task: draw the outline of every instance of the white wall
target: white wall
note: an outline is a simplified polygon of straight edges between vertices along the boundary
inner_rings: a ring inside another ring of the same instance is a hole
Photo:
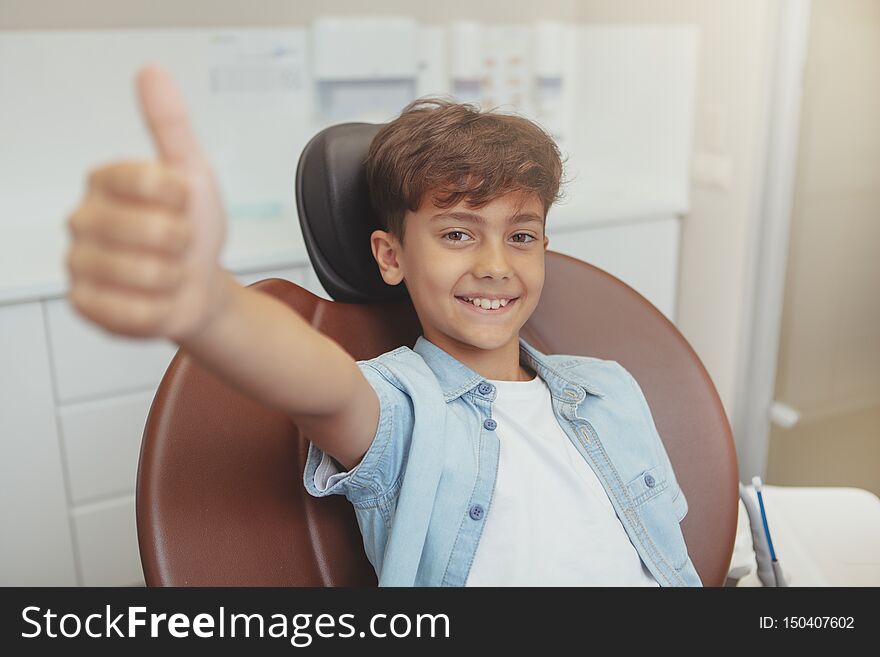
[[[694,160],[729,168],[729,185],[716,187],[694,179],[691,186],[691,213],[683,222],[678,296],[677,325],[701,358],[715,383],[729,417],[735,416],[737,378],[745,363],[749,316],[749,239],[755,227],[762,188],[769,78],[773,54],[772,44],[777,6],[768,0],[627,0],[578,0],[578,20],[583,22],[670,23],[694,23],[701,28],[694,141]]]
[[[880,128],[880,3],[875,0],[819,0],[814,2],[806,73],[795,200],[791,223],[791,249],[788,267],[776,397],[799,408],[804,422],[880,403],[880,302],[876,291],[880,276],[878,208],[880,204]]]
[[[797,409],[801,418],[795,427],[772,426],[767,443],[767,481],[778,485],[856,486],[880,494],[880,301],[877,290],[880,279],[880,260],[877,256],[880,233],[880,129],[880,3],[875,0],[813,0],[803,90],[803,105],[785,287],[774,398]]]

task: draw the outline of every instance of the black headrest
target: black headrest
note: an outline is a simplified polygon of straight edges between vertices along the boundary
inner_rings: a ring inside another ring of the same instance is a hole
[[[316,274],[328,295],[335,300],[350,303],[380,302],[405,300],[409,297],[404,283],[392,287],[384,282],[372,254],[369,237],[373,230],[384,228],[373,213],[366,178],[365,163],[371,141],[382,124],[346,123],[326,128],[313,137],[304,148],[297,167],[295,187],[298,215],[306,247]]]

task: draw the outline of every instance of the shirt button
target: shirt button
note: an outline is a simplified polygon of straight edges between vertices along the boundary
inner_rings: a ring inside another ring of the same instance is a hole
[[[646,474],[644,480],[647,486],[652,488],[655,484],[655,480],[652,475],[648,474]]]
[[[470,508],[469,513],[470,517],[474,520],[479,520],[483,517],[484,511],[483,507],[479,504],[475,504]]]
[[[481,382],[478,387],[479,394],[487,395],[491,393],[494,387],[490,384],[485,382]]]
[[[497,426],[497,422],[494,420],[490,418],[491,419],[486,419],[483,424],[484,427],[488,430],[494,430]]]

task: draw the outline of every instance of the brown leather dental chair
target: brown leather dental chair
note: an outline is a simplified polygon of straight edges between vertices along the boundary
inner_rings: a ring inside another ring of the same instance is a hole
[[[308,443],[288,417],[232,390],[180,349],[172,361],[158,389],[147,420],[139,462],[136,503],[139,546],[146,583],[151,586],[375,586],[378,581],[365,554],[353,507],[342,495],[316,499],[307,493],[302,482]],[[738,474],[732,434],[718,394],[698,356],[671,322],[640,294],[610,274],[572,257],[548,251],[542,300],[521,335],[543,353],[577,354],[616,360],[632,373],[644,392],[690,510],[681,524],[691,558],[705,586],[723,586],[732,555],[738,514]],[[363,165],[368,146],[380,126],[360,123],[333,126],[316,135],[303,151],[296,174],[296,195],[301,227],[312,264],[331,302],[285,280],[267,279],[251,286],[281,300],[361,361],[403,345],[413,347],[421,329],[404,287],[384,284],[369,248],[369,234],[381,225],[372,216]],[[583,303],[569,303],[574,290]]]

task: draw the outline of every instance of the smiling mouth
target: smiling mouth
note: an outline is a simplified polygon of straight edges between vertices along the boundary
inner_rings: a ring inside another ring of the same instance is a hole
[[[469,308],[474,312],[486,315],[498,315],[505,314],[518,301],[519,297],[511,299],[505,306],[500,306],[496,309],[486,309],[481,306],[477,306],[461,297],[456,296],[455,298],[461,303]]]

